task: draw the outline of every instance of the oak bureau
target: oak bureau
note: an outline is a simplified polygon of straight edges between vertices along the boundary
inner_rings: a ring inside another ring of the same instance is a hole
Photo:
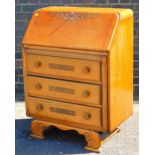
[[[24,84],[26,105],[26,114],[34,119],[31,125],[32,136],[36,138],[44,138],[44,133],[53,126],[63,130],[75,130],[85,137],[87,144],[85,148],[94,151],[98,152],[102,142],[104,142],[114,134],[119,131],[118,126],[132,114],[133,110],[133,12],[129,9],[96,8],[78,7],[60,7],[55,6],[38,9],[34,12],[28,26],[22,41],[23,67]],[[102,133],[106,133],[108,136],[103,138]]]

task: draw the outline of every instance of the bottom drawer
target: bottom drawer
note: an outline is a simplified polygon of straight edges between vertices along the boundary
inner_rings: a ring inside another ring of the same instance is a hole
[[[33,97],[28,97],[27,100],[27,105],[28,113],[34,115],[38,118],[44,117],[57,119],[60,120],[69,121],[73,122],[87,125],[98,126],[98,128],[101,124],[100,119],[101,113],[100,108],[96,108],[92,107],[79,105],[70,103],[56,101],[54,100],[50,100]]]

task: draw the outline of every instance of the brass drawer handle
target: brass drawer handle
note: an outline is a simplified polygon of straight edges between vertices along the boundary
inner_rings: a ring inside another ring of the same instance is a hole
[[[42,87],[40,83],[37,83],[35,86],[36,89],[40,90]]]
[[[34,61],[34,66],[36,67],[40,67],[41,66],[41,62],[40,61],[36,61],[35,63]]]
[[[39,111],[43,110],[43,105],[41,104],[37,104],[36,106],[36,110]]]
[[[90,92],[86,90],[82,92],[84,93],[82,94],[84,98],[85,97],[89,97],[90,96]]]
[[[87,120],[91,118],[91,114],[88,112],[84,112],[83,117],[86,121]]]
[[[83,68],[83,72],[84,74],[88,74],[90,72],[90,68],[86,66],[86,67]]]

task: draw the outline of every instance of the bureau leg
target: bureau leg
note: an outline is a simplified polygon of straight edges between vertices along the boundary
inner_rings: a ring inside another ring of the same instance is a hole
[[[31,137],[39,139],[44,139],[45,138],[44,133],[44,132],[47,127],[42,121],[37,120],[33,120],[31,123],[31,130],[32,134],[31,132]]]
[[[87,143],[85,147],[86,150],[88,150],[99,153],[100,151],[101,144],[103,144],[104,143],[114,135],[120,131],[120,129],[118,128],[112,132],[110,133],[101,133],[85,129],[78,128],[74,127],[71,127],[63,125],[50,122],[47,122],[39,120],[33,120],[31,124],[31,130],[32,132],[31,137],[38,138],[38,139],[42,139],[46,136],[44,136],[45,131],[46,131],[52,127],[56,127],[62,130],[74,130],[78,132],[80,134],[84,136]]]
[[[100,134],[97,132],[91,131],[87,131],[83,134],[87,143],[87,145],[85,147],[86,150],[95,151],[93,152],[98,152],[99,153],[100,152],[101,140]]]
[[[100,151],[100,146],[110,139],[111,137],[115,135],[115,134],[120,132],[120,129],[119,128],[115,129],[113,132],[106,134],[108,133],[104,133],[100,134],[98,132],[88,131],[90,132],[86,132],[82,135],[84,135],[87,142],[87,144],[85,148],[87,150],[88,150],[99,153]]]

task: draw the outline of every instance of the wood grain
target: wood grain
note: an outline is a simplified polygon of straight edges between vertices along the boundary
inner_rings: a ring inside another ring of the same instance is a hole
[[[53,125],[61,129],[66,130],[72,129],[77,131],[81,134],[85,136],[87,143],[86,149],[92,150],[97,152],[101,144],[101,136],[99,132],[109,133],[109,136],[102,142],[104,142],[119,130],[116,128],[131,115],[133,111],[133,12],[129,9],[116,9],[69,7],[46,7],[48,8],[39,9],[34,12],[25,34],[22,42],[23,66],[24,85],[26,104],[26,112],[28,116],[38,119],[33,121],[31,127],[33,136],[37,138],[44,138],[44,130]]]
[[[109,125],[109,131],[112,131],[131,115],[132,115],[133,111],[133,17],[130,17],[121,21],[120,21],[113,41],[111,50],[108,63],[109,69],[108,67],[109,80],[108,87],[109,85],[108,91],[109,89],[108,95],[109,93],[108,103],[109,111],[108,109]]]
[[[32,96],[48,97],[49,98],[51,97],[57,99],[64,99],[73,102],[81,102],[87,104],[96,105],[100,105],[100,86],[96,85],[86,84],[68,81],[58,80],[54,79],[42,78],[38,77],[28,76],[27,79],[28,90],[28,94]],[[39,84],[40,86],[40,87],[38,86]]]
[[[65,13],[60,11],[60,12],[55,13],[48,11],[41,11],[41,10],[33,14],[33,15],[29,24],[26,32],[24,36],[23,43],[25,44],[46,46],[63,48],[74,49],[97,50],[105,50],[109,49],[109,45],[113,31],[116,25],[119,18],[118,14],[116,13],[108,13],[110,14],[102,13],[84,13],[71,12]],[[70,20],[70,18],[75,18],[75,21]],[[82,19],[77,17],[79,16],[84,16]],[[64,16],[69,16],[68,18]],[[94,27],[95,24],[95,29]],[[60,36],[61,33],[61,38]]]
[[[36,114],[38,119],[42,119],[42,117],[45,117],[58,119],[64,121],[73,121],[78,123],[88,125],[101,127],[100,116],[101,109],[99,108],[97,108],[85,106],[73,104],[51,100],[44,99],[33,97],[28,97],[28,101],[27,102],[28,106],[28,110],[30,114]],[[38,109],[37,106],[40,105],[43,107],[40,109]]]
[[[95,61],[91,61],[75,59],[71,59],[58,57],[54,57],[37,55],[27,54],[27,69],[28,73],[34,74],[41,74],[48,77],[48,76],[53,75],[59,77],[59,76],[63,77],[67,77],[75,79],[83,79],[87,80],[100,81],[100,62]]]

